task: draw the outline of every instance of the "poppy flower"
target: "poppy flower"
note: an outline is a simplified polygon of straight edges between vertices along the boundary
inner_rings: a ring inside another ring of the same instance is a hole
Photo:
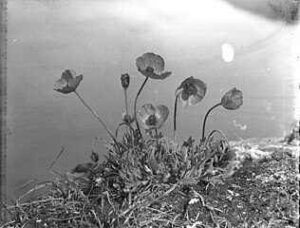
[[[105,129],[112,139],[116,142],[116,140],[113,135],[99,115],[93,108],[88,105],[88,104],[83,98],[76,90],[80,83],[83,78],[83,76],[82,75],[74,76],[77,74],[73,71],[68,69],[63,72],[61,77],[60,79],[56,81],[54,90],[55,90],[64,94],[68,94],[69,93],[74,92],[81,102],[90,112],[99,122]]]
[[[165,63],[163,58],[159,55],[149,52],[147,53],[146,53],[136,59],[136,65],[137,67],[139,72],[145,76],[154,79],[158,79],[162,80],[166,78],[171,75],[171,72],[162,72],[164,71]]]
[[[193,105],[199,103],[204,97],[206,93],[207,87],[205,83],[199,79],[197,79],[192,76],[183,81],[177,89],[176,91],[176,95],[179,96],[183,104]]]
[[[169,110],[167,106],[163,105],[159,105],[155,106],[151,104],[144,104],[138,114],[140,118],[144,128],[147,130],[154,129],[158,129],[163,125],[167,118],[169,114]]]
[[[242,91],[239,90],[234,87],[234,88],[225,93],[220,102],[211,107],[206,114],[204,118],[202,129],[202,139],[200,140],[204,141],[205,137],[205,129],[207,118],[210,112],[219,106],[221,106],[221,105],[226,109],[231,110],[235,110],[239,108],[243,103],[243,98]]]
[[[174,132],[174,137],[176,133],[177,106],[177,101],[179,97],[183,104],[184,105],[194,105],[200,102],[204,97],[206,93],[207,87],[205,83],[199,79],[197,79],[192,76],[185,79],[176,90],[176,95],[174,109],[174,116],[173,120]]]
[[[136,117],[137,115],[137,101],[143,89],[149,78],[154,79],[158,79],[162,80],[166,78],[171,75],[171,72],[163,72],[164,70],[165,64],[164,60],[161,56],[151,52],[147,52],[149,53],[145,53],[141,56],[136,59],[136,65],[138,69],[139,72],[146,77],[137,94],[134,101],[134,117],[138,131],[140,132],[140,129],[139,124]]]
[[[62,75],[60,79],[56,81],[54,90],[55,90],[64,94],[68,94],[69,93],[74,92],[79,85],[83,77],[82,75],[74,76],[77,74],[73,71],[69,70],[65,70],[62,74]]]
[[[239,108],[243,103],[243,98],[242,91],[239,90],[235,88],[234,88],[225,93],[226,94],[222,97],[221,102],[222,106],[226,109],[231,110],[235,110]]]

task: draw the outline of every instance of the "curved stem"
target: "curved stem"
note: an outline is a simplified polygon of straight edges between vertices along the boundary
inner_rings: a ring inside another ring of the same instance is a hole
[[[136,116],[137,114],[137,109],[136,111],[137,101],[139,96],[149,78],[150,77],[146,77],[146,78],[140,88],[135,98],[134,105],[134,117],[139,134],[140,133],[141,133],[138,121]]]
[[[153,130],[155,131],[155,135],[156,145],[158,148],[158,143],[159,145],[158,140],[158,129],[156,128]]]
[[[177,107],[178,99],[178,95],[176,95],[174,107],[173,121],[174,133],[174,139],[176,135],[176,130],[177,124],[176,126],[177,114]]]
[[[228,145],[229,145],[229,142],[227,138],[223,132],[219,130],[218,130],[214,129],[216,130],[211,131],[208,135],[205,141],[204,145],[206,146],[204,146],[205,148],[208,143],[210,139],[215,133],[219,133],[225,140]]]
[[[221,103],[217,103],[217,104],[211,107],[207,112],[204,118],[203,124],[202,127],[202,135],[201,140],[203,143],[205,136],[205,129],[207,118],[210,112],[217,107],[221,105]]]
[[[104,128],[109,135],[114,141],[114,142],[118,143],[117,142],[115,138],[104,122],[96,111],[91,108],[79,94],[76,90],[74,92],[80,100],[82,103],[92,114],[100,123]]]
[[[115,138],[119,137],[118,136],[118,134],[120,127],[125,126],[127,126],[131,131],[132,134],[134,131],[134,130],[131,126],[131,125],[124,122],[123,122],[119,124],[115,132]]]

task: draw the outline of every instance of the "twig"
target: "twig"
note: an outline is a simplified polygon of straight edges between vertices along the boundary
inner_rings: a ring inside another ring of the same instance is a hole
[[[65,150],[65,149],[62,145],[60,152],[56,155],[55,159],[50,165],[48,168],[49,171],[51,168],[52,168],[59,158],[63,153]]]

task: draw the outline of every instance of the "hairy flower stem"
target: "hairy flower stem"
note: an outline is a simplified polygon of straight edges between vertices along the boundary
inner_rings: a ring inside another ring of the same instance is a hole
[[[227,138],[223,132],[219,130],[214,130],[210,132],[207,137],[204,144],[204,147],[206,147],[209,142],[210,138],[216,133],[220,134],[223,138],[227,144],[228,146],[229,144],[229,142]]]
[[[74,92],[80,100],[82,103],[92,114],[99,122],[104,128],[109,135],[117,145],[118,145],[117,141],[113,135],[104,122],[96,111],[91,108],[79,94],[76,90]]]
[[[155,133],[156,147],[158,148],[159,143],[158,142],[158,129],[156,128],[154,129]]]
[[[125,126],[129,128],[131,132],[131,134],[134,134],[134,130],[131,126],[131,125],[125,122],[121,123],[120,123],[117,128],[115,132],[115,137],[117,140],[119,129],[123,126]]]
[[[174,139],[176,136],[176,130],[177,124],[176,126],[177,116],[177,109],[178,97],[180,96],[176,95],[174,107],[173,121],[174,135]]]
[[[146,78],[140,88],[135,98],[134,105],[134,121],[135,119],[137,129],[140,134],[141,134],[140,128],[139,125],[137,118],[137,101],[140,94],[149,78],[150,77],[146,77]]]
[[[202,133],[201,142],[204,142],[205,138],[205,130],[207,118],[210,112],[214,109],[223,104],[219,103],[217,103],[217,104],[211,107],[207,112],[204,118],[203,124],[202,127]]]
[[[129,114],[128,111],[128,102],[127,93],[127,89],[124,88],[124,92],[125,104],[125,114],[128,115]]]

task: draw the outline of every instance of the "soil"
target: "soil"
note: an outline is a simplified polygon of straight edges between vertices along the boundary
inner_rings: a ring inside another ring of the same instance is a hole
[[[193,195],[195,204],[191,200],[185,215],[190,219],[191,223],[196,224],[196,221],[201,221],[202,227],[260,227],[284,228],[299,227],[299,142],[294,142],[292,146],[275,139],[266,139],[262,140],[250,140],[232,143],[232,147],[235,152],[235,161],[227,175],[210,182],[210,184],[203,182],[190,187],[201,195],[204,202]],[[195,225],[189,227],[201,227]]]

